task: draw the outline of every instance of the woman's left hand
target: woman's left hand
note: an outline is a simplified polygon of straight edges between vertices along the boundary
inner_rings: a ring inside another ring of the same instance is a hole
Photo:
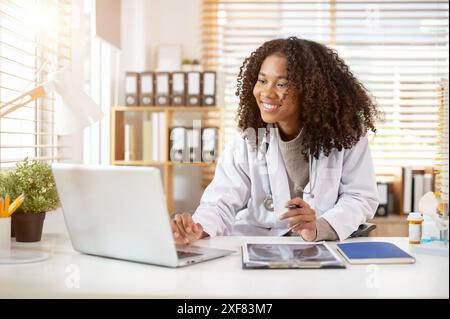
[[[286,209],[291,205],[296,204],[301,208],[291,208],[285,213],[281,215],[280,220],[289,219],[289,225],[293,231],[297,232],[304,240],[309,241],[313,241],[316,239],[317,235],[316,212],[303,200],[299,197],[296,197],[287,202],[285,205]]]

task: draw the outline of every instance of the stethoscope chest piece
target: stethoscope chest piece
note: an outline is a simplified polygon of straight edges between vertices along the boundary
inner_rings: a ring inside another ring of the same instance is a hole
[[[272,212],[274,211],[274,205],[272,195],[268,194],[265,199],[263,204],[266,210]]]

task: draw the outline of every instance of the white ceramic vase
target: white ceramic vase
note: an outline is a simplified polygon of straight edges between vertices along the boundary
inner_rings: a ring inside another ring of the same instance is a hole
[[[11,250],[11,217],[6,217],[8,218],[0,218],[0,256],[5,256],[10,254]]]

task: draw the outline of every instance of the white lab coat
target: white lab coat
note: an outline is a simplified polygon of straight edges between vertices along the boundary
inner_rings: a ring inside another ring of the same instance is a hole
[[[240,136],[227,146],[218,163],[213,180],[205,190],[198,208],[193,216],[194,221],[200,223],[210,236],[229,235],[244,235],[253,236],[264,235],[281,236],[289,231],[288,220],[280,221],[279,216],[288,210],[283,205],[291,199],[286,169],[278,142],[279,135],[273,130],[264,137],[264,141],[270,140],[266,156],[263,156],[252,147],[247,140]],[[314,198],[305,193],[302,198],[316,211],[317,217],[323,217],[333,228],[341,240],[348,238],[360,225],[373,217],[379,202],[375,175],[367,138],[365,135],[352,149],[339,151],[335,149],[326,158],[322,153],[312,167],[317,169],[317,173],[313,170],[312,175],[317,174],[316,184],[313,190]],[[263,204],[268,192],[267,180],[269,181],[274,203],[274,212],[267,211]],[[306,190],[311,186],[307,183]]]

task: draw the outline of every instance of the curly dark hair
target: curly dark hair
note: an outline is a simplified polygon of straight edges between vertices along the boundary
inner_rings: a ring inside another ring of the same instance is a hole
[[[260,68],[265,58],[271,55],[281,55],[286,57],[288,90],[297,90],[300,109],[300,120],[303,131],[302,135],[304,148],[303,155],[307,158],[308,152],[317,159],[322,151],[327,157],[333,148],[340,150],[352,148],[368,130],[376,131],[374,124],[379,114],[374,99],[362,83],[357,80],[348,67],[335,51],[319,43],[294,37],[290,37],[286,39],[277,39],[266,42],[245,59],[239,71],[236,95],[240,98],[239,106],[236,118],[240,129],[245,130],[252,127],[256,132],[260,128],[268,126],[263,120],[255,98],[253,94],[253,89],[257,81]]]

